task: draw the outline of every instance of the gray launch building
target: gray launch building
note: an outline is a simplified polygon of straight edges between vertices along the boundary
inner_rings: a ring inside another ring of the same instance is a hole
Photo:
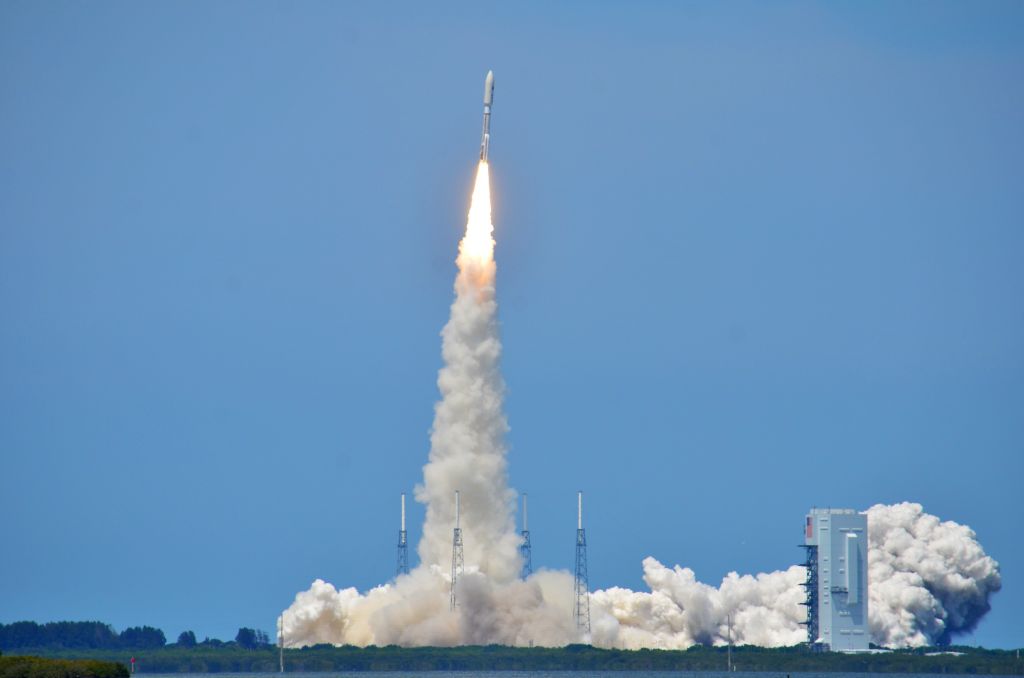
[[[815,509],[806,516],[805,539],[807,579],[804,585],[807,590],[807,622],[809,643],[823,650],[852,652],[869,650],[867,556],[867,516],[852,509]]]

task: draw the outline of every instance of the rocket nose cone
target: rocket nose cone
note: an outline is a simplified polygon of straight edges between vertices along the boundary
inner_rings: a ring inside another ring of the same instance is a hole
[[[484,101],[485,104],[490,105],[492,101],[494,81],[493,71],[489,70],[485,80]]]

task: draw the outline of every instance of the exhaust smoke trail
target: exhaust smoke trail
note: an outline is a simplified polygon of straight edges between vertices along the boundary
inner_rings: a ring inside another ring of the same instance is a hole
[[[442,332],[442,351],[444,363],[437,380],[442,399],[437,403],[431,435],[431,449],[421,485],[416,488],[416,499],[426,505],[426,518],[418,551],[422,562],[443,567],[450,562],[454,516],[453,493],[459,489],[464,505],[462,527],[467,565],[501,584],[516,579],[520,569],[517,536],[513,517],[515,494],[508,486],[505,437],[508,428],[503,411],[504,383],[499,370],[501,348],[496,319],[494,246],[488,163],[480,162],[464,235],[459,247],[455,293],[449,320]]]

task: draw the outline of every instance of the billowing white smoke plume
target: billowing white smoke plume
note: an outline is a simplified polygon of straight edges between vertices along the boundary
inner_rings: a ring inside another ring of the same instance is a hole
[[[870,600],[869,605],[870,630],[875,643],[892,647],[925,645],[948,640],[951,634],[971,630],[989,609],[989,596],[1001,588],[998,562],[986,555],[969,527],[924,513],[921,504],[904,503],[891,506],[876,505],[868,510]]]
[[[652,557],[643,560],[644,580],[651,592],[637,592],[617,587],[593,593],[591,599],[593,640],[594,645],[634,649],[641,648],[681,649],[697,644],[727,644],[730,632],[734,643],[767,646],[783,646],[796,644],[806,640],[806,631],[800,624],[805,618],[804,608],[799,605],[806,597],[800,585],[805,579],[804,567],[794,566],[785,571],[753,576],[729,573],[718,588],[697,581],[693,570],[677,566],[670,570]]]
[[[805,641],[804,567],[754,576],[729,573],[717,587],[699,583],[690,568],[668,568],[651,557],[642,561],[646,593],[616,587],[591,593],[591,635],[581,635],[572,617],[572,573],[542,570],[520,581],[519,539],[513,522],[514,492],[508,485],[505,438],[507,427],[502,408],[503,382],[499,370],[500,344],[497,332],[493,248],[487,164],[481,163],[457,263],[459,268],[450,318],[442,333],[444,365],[437,379],[442,398],[436,407],[430,454],[416,498],[426,505],[426,518],[419,547],[421,565],[409,574],[362,594],[352,588],[339,590],[318,579],[283,614],[285,644],[420,645],[496,644],[560,646],[577,641],[618,648],[685,648],[695,644],[742,644],[784,647]],[[1001,587],[997,562],[986,555],[969,528],[925,514],[919,504],[905,504],[869,508],[869,619],[873,642],[889,646],[917,646],[947,639],[953,633],[971,629],[988,609],[989,596]],[[457,583],[458,608],[449,607],[454,491],[461,491],[466,570]]]

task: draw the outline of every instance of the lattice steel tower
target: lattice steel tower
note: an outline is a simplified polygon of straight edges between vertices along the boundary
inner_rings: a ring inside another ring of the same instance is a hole
[[[819,622],[818,583],[818,545],[805,544],[800,546],[806,550],[805,559],[806,576],[805,581],[802,585],[806,593],[805,601],[799,604],[807,607],[807,615],[806,620],[803,624],[807,627],[808,644],[814,646],[820,636]]]
[[[525,579],[532,574],[532,549],[528,524],[527,494],[524,493],[522,499],[523,528],[521,534],[523,540],[520,549],[522,564],[521,578]]]
[[[455,490],[455,525],[453,533],[452,567],[451,576],[451,587],[450,608],[453,612],[456,607],[456,588],[458,575],[463,572],[464,566],[463,541],[460,526],[460,511],[459,492]]]
[[[591,631],[590,617],[589,590],[587,568],[587,559],[585,531],[582,524],[582,490],[578,494],[578,523],[576,543],[576,558],[574,584],[575,601],[574,612],[577,628],[587,633]]]
[[[396,577],[405,574],[409,574],[408,547],[406,527],[405,493],[401,493],[401,524],[399,534],[397,549],[397,560]]]

